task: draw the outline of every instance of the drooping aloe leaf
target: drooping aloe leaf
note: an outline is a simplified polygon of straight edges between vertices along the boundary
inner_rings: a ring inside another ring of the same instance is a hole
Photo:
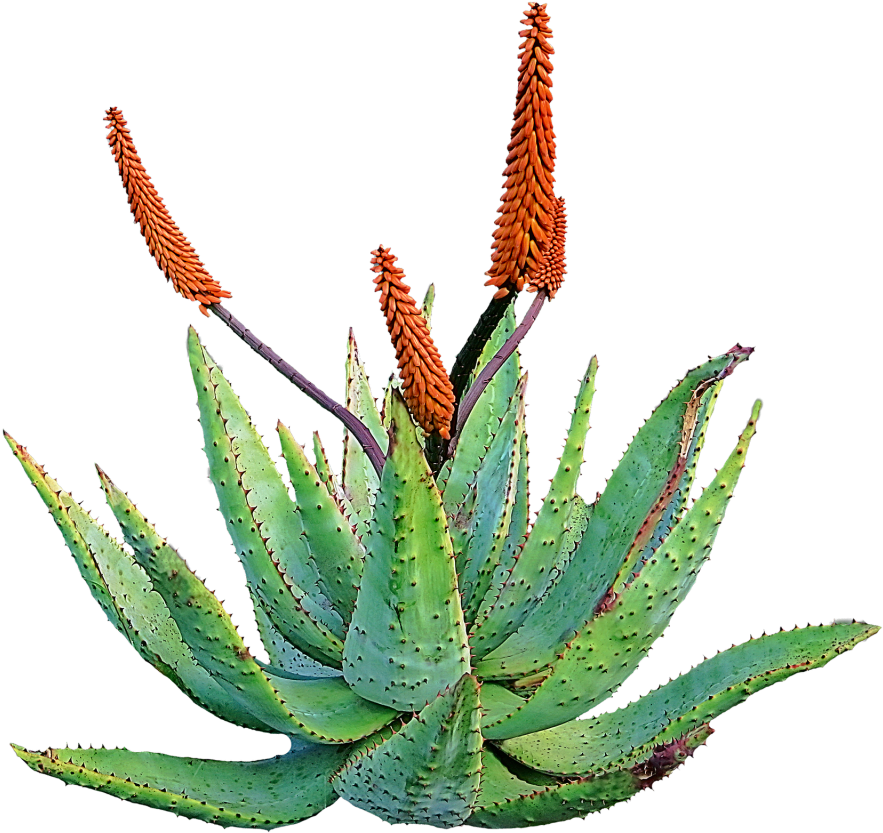
[[[583,817],[628,799],[668,775],[706,741],[712,730],[704,726],[666,746],[657,747],[630,768],[607,771],[596,777],[567,780],[544,784],[540,777],[525,781],[526,774],[489,749],[482,753],[482,782],[478,801],[468,825],[490,828],[509,828],[533,826]]]
[[[355,604],[356,590],[361,577],[363,553],[358,540],[302,449],[285,426],[280,422],[277,428],[290,477],[295,490],[297,509],[312,559],[318,572],[320,589],[345,621],[349,623]]]
[[[156,593],[148,576],[126,551],[61,488],[27,452],[7,434],[7,439],[33,484],[48,507],[92,593],[110,620],[144,659],[174,683],[192,700],[206,710],[229,722],[260,731],[273,730],[227,694],[195,660],[189,648],[184,642],[162,598]]]
[[[526,373],[519,382],[503,420],[495,432],[467,500],[469,520],[465,528],[468,534],[462,549],[462,555],[455,550],[463,606],[467,622],[474,621],[478,609],[490,587],[497,567],[506,553],[506,543],[518,493],[518,481],[525,417],[525,397],[527,378]]]
[[[332,780],[332,786],[341,796],[391,823],[427,824],[442,827],[458,826],[467,819],[475,802],[479,785],[481,740],[477,680],[467,674],[450,690],[433,700],[399,732],[373,746],[361,749],[347,760]]]
[[[191,328],[188,341],[190,362],[196,389],[210,472],[228,530],[244,568],[249,586],[278,630],[299,649],[321,662],[339,666],[342,650],[343,622],[319,589],[318,574],[303,535],[303,528],[287,489],[265,446],[231,387]]]
[[[659,549],[633,579],[592,618],[562,650],[546,677],[526,704],[496,724],[484,727],[488,738],[506,738],[538,731],[569,721],[606,699],[633,671],[668,624],[678,605],[692,587],[702,565],[708,558],[717,532],[742,470],[762,404],[758,400],[735,448],[722,468]]]
[[[346,748],[295,742],[289,754],[252,762],[218,761],[120,749],[49,749],[43,752],[31,752],[13,744],[16,754],[34,771],[58,778],[66,783],[91,788],[121,799],[224,826],[267,829],[298,822],[317,814],[338,799],[327,780],[346,754]]]
[[[470,637],[474,659],[480,659],[502,643],[518,629],[537,600],[542,597],[552,576],[553,568],[563,547],[578,478],[583,460],[583,451],[589,423],[598,360],[593,357],[580,386],[572,419],[559,465],[541,509],[517,560],[502,587],[497,601],[483,619],[477,621]]]
[[[608,482],[592,513],[592,518],[561,579],[533,607],[518,630],[482,659],[477,667],[481,676],[489,678],[529,676],[551,664],[561,650],[588,622],[603,599],[639,536],[651,536],[659,517],[651,525],[647,520],[655,517],[663,497],[674,494],[686,467],[686,454],[694,433],[702,395],[713,385],[721,381],[749,356],[751,351],[737,346],[727,353],[690,371],[657,408],[638,432]]]
[[[359,443],[349,432],[345,432],[342,472],[342,485],[345,496],[350,502],[356,515],[357,529],[360,536],[365,532],[366,526],[372,515],[376,492],[379,487],[379,476]],[[349,411],[357,415],[369,429],[382,450],[386,452],[388,445],[388,436],[383,427],[364,367],[359,361],[358,348],[351,329],[348,340],[348,352],[346,364],[346,406]]]
[[[367,552],[353,619],[346,638],[343,669],[346,680],[361,696],[400,710],[417,710],[461,678],[469,669],[469,656],[452,552],[440,496],[421,448],[404,400],[396,390],[392,398],[392,437],[371,525],[365,541]]]
[[[878,631],[878,627],[861,623],[837,623],[827,626],[814,626],[766,635],[723,651],[684,674],[623,708],[593,719],[577,720],[540,732],[504,741],[499,744],[506,753],[527,766],[562,776],[583,776],[629,765],[643,756],[653,747],[666,743],[709,722],[756,692],[798,673],[821,667]]]
[[[366,736],[395,717],[395,712],[365,701],[353,693],[339,676],[297,680],[283,671],[276,673],[262,666],[254,659],[220,602],[189,568],[184,560],[156,531],[129,499],[102,472],[102,479],[110,505],[119,522],[127,543],[133,548],[137,562],[149,576],[157,593],[166,604],[180,633],[196,660],[229,695],[264,723],[285,734],[323,743],[342,743]]]

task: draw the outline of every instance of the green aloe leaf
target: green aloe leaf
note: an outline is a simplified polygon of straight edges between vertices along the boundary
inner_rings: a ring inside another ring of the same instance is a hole
[[[527,766],[562,776],[585,776],[628,765],[644,756],[651,749],[697,729],[755,693],[798,673],[821,667],[877,632],[879,627],[862,623],[836,623],[828,626],[814,626],[762,636],[721,652],[682,675],[623,708],[593,719],[577,720],[540,732],[504,741],[499,744],[506,753]]]
[[[90,590],[110,620],[142,657],[176,685],[195,703],[220,718],[237,725],[261,731],[273,731],[272,727],[259,719],[234,698],[197,662],[183,638],[162,598],[156,593],[149,577],[127,552],[58,485],[22,446],[6,435],[8,442],[55,520]]]
[[[310,657],[291,644],[275,626],[257,597],[250,593],[260,638],[268,654],[271,665],[292,673],[313,677],[332,676],[341,676],[342,671],[332,666],[327,666]]]
[[[620,569],[632,553],[644,550],[682,479],[688,463],[687,455],[696,427],[703,399],[711,387],[721,381],[749,356],[751,351],[738,347],[694,369],[674,388],[637,433],[594,508],[591,520],[562,577],[533,607],[518,630],[475,665],[480,676],[488,678],[514,678],[533,675],[553,663],[563,647],[586,625],[610,589]]]
[[[628,799],[665,777],[706,741],[712,730],[705,726],[676,740],[671,744],[655,748],[630,768],[607,771],[595,777],[572,779],[549,779],[541,773],[528,770],[488,749],[482,755],[482,782],[478,803],[467,824],[489,828],[513,828],[539,825],[583,817]]]
[[[181,634],[196,660],[227,693],[264,723],[279,732],[311,741],[331,744],[344,743],[364,737],[396,717],[396,712],[359,698],[340,677],[307,678],[262,666],[252,656],[225,610],[215,596],[191,570],[177,552],[160,536],[123,492],[101,472],[109,503],[118,520],[127,543],[133,548],[137,562],[149,576],[158,595],[163,599]]]
[[[517,560],[506,577],[494,606],[476,621],[470,636],[474,659],[480,659],[502,643],[518,629],[536,602],[544,595],[553,574],[553,569],[567,543],[565,539],[568,531],[572,504],[576,497],[576,486],[583,460],[597,370],[597,359],[593,357],[580,386],[572,419],[559,465],[541,509]]]
[[[376,744],[368,743],[351,756],[332,780],[332,786],[341,796],[391,823],[424,824],[447,827],[462,824],[469,816],[478,794],[482,742],[479,724],[478,683],[472,675],[466,675],[451,689],[435,699],[397,733],[378,737]]]
[[[376,493],[379,486],[380,478],[359,443],[349,432],[345,432],[342,477],[343,490],[355,513],[354,523],[360,536],[365,532],[367,523],[372,516]],[[368,428],[384,452],[388,449],[388,437],[381,421],[364,366],[360,363],[357,346],[352,330],[349,331],[346,367],[346,406],[349,411],[357,415]]]
[[[384,469],[374,514],[365,543],[367,552],[355,610],[344,647],[344,676],[356,692],[366,698],[402,710],[418,710],[469,671],[469,656],[452,552],[440,495],[421,449],[404,400],[396,390],[392,398],[392,439]]]
[[[277,629],[300,650],[324,664],[340,665],[344,628],[343,621],[320,590],[318,573],[303,535],[303,528],[287,489],[265,446],[228,382],[191,328],[188,345],[210,471],[227,527],[244,568],[250,588]]]
[[[608,598],[605,604],[563,649],[544,679],[525,705],[496,724],[485,727],[486,737],[505,738],[537,731],[567,722],[603,701],[631,674],[667,626],[678,605],[692,587],[702,565],[708,558],[717,532],[742,470],[760,411],[758,400],[736,447],[711,484],[702,494],[665,541],[616,596]]]
[[[298,513],[302,522],[303,532],[319,577],[319,587],[346,623],[350,621],[355,604],[356,594],[362,571],[363,551],[347,520],[340,511],[303,449],[295,440],[288,429],[280,422],[277,427],[283,452],[296,496]]]
[[[519,493],[519,475],[521,471],[521,452],[524,447],[525,423],[525,395],[528,378],[526,373],[519,382],[505,415],[494,435],[466,502],[469,518],[467,527],[468,533],[461,554],[456,553],[460,588],[467,622],[474,621],[478,610],[490,588],[497,567],[502,566],[511,569],[514,556],[514,546],[506,547]]]
[[[317,814],[338,799],[328,780],[346,753],[346,748],[296,742],[289,753],[269,759],[251,762],[218,761],[120,749],[48,749],[42,752],[31,752],[13,744],[16,754],[33,770],[59,779],[68,784],[88,787],[121,799],[187,817],[231,827],[269,829],[298,822]]]
[[[520,354],[517,349],[496,373],[480,396],[462,429],[449,465],[445,464],[439,473],[438,482],[443,498],[458,568],[462,569],[467,542],[471,533],[473,492],[477,474],[499,424],[508,407],[522,374]],[[514,331],[517,324],[514,305],[510,304],[484,348],[470,378],[470,386],[474,383],[482,369],[495,355]]]

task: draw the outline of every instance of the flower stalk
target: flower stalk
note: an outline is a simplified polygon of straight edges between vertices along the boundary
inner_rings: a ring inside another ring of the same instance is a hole
[[[549,295],[548,290],[540,288],[523,320],[499,350],[483,368],[460,402],[457,414],[456,429],[446,450],[446,457],[452,456],[456,448],[456,444],[472,410],[489,383],[515,350],[533,325]]]
[[[382,471],[386,457],[366,425],[343,405],[329,396],[299,372],[242,324],[235,316],[220,303],[210,305],[209,310],[222,321],[247,345],[310,398],[342,422],[346,429],[351,432],[362,447],[379,476]]]
[[[385,456],[367,426],[355,415],[325,393],[259,339],[220,303],[221,299],[231,297],[209,273],[186,238],[175,223],[148,176],[137,152],[121,110],[112,106],[104,119],[112,125],[108,137],[129,201],[132,212],[151,253],[176,292],[199,303],[201,312],[207,316],[210,310],[250,347],[310,398],[340,420],[359,442],[378,474],[382,471]]]

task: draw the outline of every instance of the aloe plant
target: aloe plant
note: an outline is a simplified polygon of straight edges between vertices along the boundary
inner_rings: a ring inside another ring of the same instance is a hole
[[[551,129],[551,32],[545,7],[534,3],[525,15],[516,111],[490,276],[495,293],[448,375],[430,334],[433,290],[417,305],[389,249],[374,250],[372,268],[399,365],[378,405],[351,333],[346,349],[346,402],[338,404],[269,348],[220,303],[227,297],[173,221],[145,173],[120,110],[108,110],[109,138],[136,219],[158,264],[181,294],[198,302],[345,426],[343,461],[335,467],[317,436],[310,455],[281,422],[276,427],[289,478],[283,478],[238,396],[192,327],[187,344],[211,480],[247,582],[268,663],[255,657],[220,602],[121,488],[99,467],[98,477],[123,539],[114,539],[7,433],[10,446],[53,517],[89,589],[109,620],[140,655],[200,707],[235,725],[290,738],[290,752],[253,762],[214,761],[101,747],[14,751],[34,770],[117,797],[221,825],[267,829],[309,819],[340,797],[390,822],[518,828],[584,816],[633,797],[680,766],[712,734],[711,721],[750,695],[799,672],[819,667],[877,632],[877,626],[843,621],[766,635],[723,651],[622,709],[584,718],[622,685],[663,632],[707,559],[754,438],[761,402],[755,404],[729,457],[692,505],[688,503],[709,420],[725,381],[754,351],[740,345],[687,371],[640,428],[601,493],[592,501],[577,492],[599,365],[592,357],[582,378],[560,461],[538,514],[531,523],[528,498],[527,383],[517,346],[564,281],[565,202],[554,193],[554,134]],[[537,292],[529,313],[517,323],[512,301],[523,288]]]

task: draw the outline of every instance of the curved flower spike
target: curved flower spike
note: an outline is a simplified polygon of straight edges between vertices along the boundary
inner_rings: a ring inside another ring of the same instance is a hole
[[[137,152],[121,110],[115,107],[110,107],[105,118],[111,128],[107,138],[118,166],[132,212],[151,253],[162,271],[172,283],[175,291],[187,298],[198,302],[202,313],[208,316],[207,306],[219,303],[221,299],[231,297],[209,273],[187,239],[176,225],[148,176]]]
[[[517,100],[507,158],[505,190],[494,233],[492,264],[486,284],[498,287],[495,298],[503,297],[511,291],[521,291],[526,279],[531,283],[543,264],[545,248],[553,232],[555,144],[551,110],[551,56],[555,51],[548,42],[552,35],[545,4],[532,3],[522,22],[529,27],[519,33],[525,38],[521,46]]]
[[[404,271],[394,265],[397,259],[389,250],[379,246],[373,253],[372,270],[378,274],[374,281],[381,295],[380,302],[395,349],[403,384],[402,391],[409,408],[417,423],[428,433],[437,433],[448,440],[454,411],[454,399],[453,388],[431,336],[425,319],[410,294],[410,287],[403,282]]]

